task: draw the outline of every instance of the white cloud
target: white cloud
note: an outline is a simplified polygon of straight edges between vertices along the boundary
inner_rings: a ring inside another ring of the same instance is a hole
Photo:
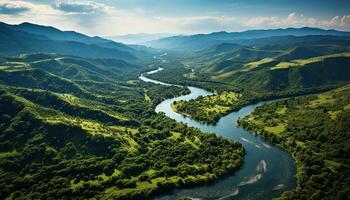
[[[20,1],[9,1],[11,2],[5,1],[0,1],[0,14],[11,15],[17,15],[25,12],[31,9],[31,7],[29,3]]]
[[[21,8],[26,10],[27,11],[23,13],[23,16],[33,16],[32,14],[34,14],[37,16],[42,15],[40,16],[49,15],[54,15],[59,13],[49,5],[43,4],[35,4],[28,1],[20,0],[0,0],[0,5],[3,5],[10,9],[12,9]],[[1,16],[2,15],[5,14],[0,12]],[[23,17],[22,17],[22,19],[26,19]]]
[[[312,17],[305,17],[304,15],[293,12],[288,15],[288,16],[284,18],[278,17],[257,17],[249,20],[244,24],[248,27],[255,28],[269,28],[292,27],[303,27],[307,26],[312,27],[317,27],[331,29],[335,29],[350,30],[350,15],[336,16],[330,19],[326,20],[317,19]]]
[[[37,1],[33,2],[24,0],[0,0],[0,7],[7,9],[4,13],[0,11],[0,21],[8,23],[17,23],[28,22],[53,26],[65,30],[73,30],[92,35],[116,35],[132,33],[167,33],[182,34],[205,33],[217,31],[238,31],[250,29],[260,29],[310,26],[314,27],[331,28],[350,30],[350,15],[340,16],[336,16],[327,20],[323,20],[311,17],[306,17],[297,13],[291,13],[283,17],[276,17],[278,16],[246,18],[234,15],[222,16],[213,16],[209,15],[197,16],[176,17],[160,16],[156,15],[152,16],[147,16],[142,10],[136,11],[124,10],[88,0],[53,0],[49,3],[45,1]]]
[[[10,5],[11,7],[15,7],[26,8],[26,11],[16,15],[15,14],[11,15],[1,12],[0,13],[0,21],[8,23],[16,24],[24,22],[28,22],[52,26],[65,30],[73,30],[90,34],[102,34],[102,32],[97,31],[95,32],[96,23],[102,18],[108,19],[108,16],[113,12],[113,8],[106,6],[103,4],[99,4],[88,1],[57,1],[54,3],[33,2],[22,0],[0,0],[0,5]]]
[[[153,19],[156,23],[163,24],[174,27],[176,27],[176,32],[183,33],[203,33],[230,29],[230,31],[233,27],[233,25],[238,23],[236,18],[234,17],[222,16],[204,16],[182,17],[172,17],[154,16]]]
[[[113,11],[113,8],[100,3],[92,2],[93,1],[84,2],[74,1],[70,1],[64,0],[66,1],[59,1],[54,4],[54,8],[55,8],[64,12],[72,14],[98,14],[111,12],[112,9]]]

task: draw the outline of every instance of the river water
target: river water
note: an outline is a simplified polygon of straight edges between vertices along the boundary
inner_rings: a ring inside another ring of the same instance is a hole
[[[237,120],[247,115],[262,103],[258,103],[246,106],[221,118],[216,125],[207,125],[185,117],[173,111],[170,106],[171,103],[178,100],[187,100],[194,99],[201,95],[204,96],[213,94],[203,89],[189,86],[191,93],[189,94],[165,100],[155,107],[155,112],[163,112],[169,117],[179,122],[185,123],[189,126],[198,128],[204,132],[210,132],[228,139],[238,141],[243,144],[246,153],[244,163],[242,167],[232,175],[219,180],[212,184],[186,189],[175,189],[172,193],[155,198],[161,200],[168,200],[178,199],[182,197],[187,197],[193,199],[201,199],[205,200],[220,199],[253,199],[260,200],[271,199],[278,196],[285,191],[293,189],[296,185],[296,180],[295,178],[296,170],[293,159],[289,153],[278,147],[265,141],[260,137],[253,134],[237,126]],[[150,79],[142,75],[139,78],[144,81],[165,85],[173,85]],[[148,72],[148,74],[156,73],[162,70],[162,67],[156,70]]]

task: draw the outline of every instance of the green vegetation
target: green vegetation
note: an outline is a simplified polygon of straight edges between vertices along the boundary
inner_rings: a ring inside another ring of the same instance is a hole
[[[230,92],[220,92],[216,94],[208,96],[200,97],[196,99],[187,101],[176,101],[172,104],[172,108],[177,112],[184,115],[199,121],[206,123],[213,124],[217,122],[220,118],[222,116],[240,108],[245,105],[251,103],[246,99],[242,98],[240,94],[234,92]]]
[[[348,52],[344,53],[341,53],[328,55],[324,56],[314,57],[306,59],[290,60],[292,61],[286,62],[281,62],[276,65],[276,66],[271,68],[271,70],[285,68],[294,67],[298,67],[313,63],[325,61],[327,59],[331,58],[346,57],[350,57],[350,53]]]
[[[172,108],[182,114],[202,122],[214,124],[222,116],[245,105],[258,101],[316,93],[312,95],[297,97],[264,105],[258,108],[250,115],[239,121],[240,125],[283,147],[292,153],[298,165],[298,187],[282,195],[281,199],[347,199],[350,195],[349,127],[350,111],[350,71],[349,38],[343,33],[309,28],[268,30],[236,33],[221,32],[191,36],[176,36],[150,42],[161,48],[168,47],[185,51],[166,53],[139,45],[128,46],[98,37],[91,37],[74,32],[64,32],[54,28],[25,23],[18,25],[0,24],[0,54],[0,72],[0,199],[146,199],[179,188],[190,187],[214,181],[237,170],[243,164],[244,150],[241,144],[210,134],[203,134],[198,130],[154,112],[154,107],[164,99],[190,93],[187,88],[159,85],[140,81],[138,76],[142,73],[162,66],[164,70],[147,76],[164,82],[204,88],[216,94],[189,101],[173,102]],[[305,37],[305,31],[314,34]]]
[[[239,124],[247,129],[258,133],[266,139],[281,146],[291,152],[296,161],[298,185],[293,191],[285,192],[280,199],[347,199],[350,194],[350,153],[350,120],[350,84],[337,89],[318,94],[292,98],[263,105],[259,107],[251,114],[240,120]]]
[[[167,117],[163,114],[155,114],[154,107],[164,99],[188,93],[188,89],[172,86],[164,86],[138,81],[138,75],[148,69],[111,59],[91,59],[50,54],[31,54],[11,57],[2,56],[0,60],[0,81],[0,199],[84,199],[88,198],[103,199],[143,199],[169,191],[175,188],[188,187],[211,182],[234,171],[242,165],[244,150],[241,144],[218,137],[213,134],[203,134],[198,129],[190,128]]]
[[[210,91],[223,91],[232,90],[232,85],[227,84],[212,80],[208,80],[208,73],[199,73],[193,72],[186,66],[182,63],[177,61],[172,61],[167,63],[162,63],[161,66],[165,69],[157,73],[147,75],[147,77],[157,80],[169,83],[176,84],[194,86],[206,89]]]
[[[331,44],[327,45],[302,45],[298,44],[285,47],[277,46],[272,49],[263,46],[256,48],[241,47],[233,44],[227,52],[223,51],[218,54],[214,54],[211,49],[195,54],[193,59],[180,62],[173,62],[163,65],[165,69],[160,73],[149,75],[153,78],[177,84],[188,85],[200,87],[218,93],[209,97],[200,97],[194,100],[177,102],[172,106],[174,110],[186,116],[208,124],[214,124],[224,115],[245,105],[259,101],[307,94],[320,92],[336,88],[350,82],[350,68],[347,66],[350,61],[348,47],[339,43]],[[230,91],[240,94],[239,98],[235,100],[222,101],[217,99],[224,91]],[[194,72],[188,69],[190,66],[196,70]],[[276,131],[284,130],[281,125]],[[182,63],[186,63],[185,67]]]

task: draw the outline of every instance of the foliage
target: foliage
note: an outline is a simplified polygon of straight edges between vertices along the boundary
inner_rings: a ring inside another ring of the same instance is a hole
[[[105,199],[142,199],[166,192],[178,187],[188,187],[211,182],[238,169],[243,163],[244,150],[241,144],[218,137],[213,134],[203,134],[198,129],[190,128],[167,117],[163,114],[155,114],[154,107],[164,99],[188,93],[188,89],[172,86],[165,86],[141,82],[137,78],[140,73],[149,69],[118,62],[111,59],[87,59],[75,57],[41,54],[26,56],[3,57],[0,72],[0,199],[84,199],[88,198]]]
[[[350,194],[349,188],[350,186],[350,153],[350,134],[349,130],[350,118],[350,85],[348,85],[337,89],[315,95],[311,95],[293,98],[262,105],[256,109],[253,113],[240,120],[239,124],[245,128],[258,133],[267,139],[282,146],[292,153],[296,160],[298,185],[293,191],[287,192],[282,195],[281,199],[346,199]]]
[[[173,109],[177,112],[194,119],[206,123],[215,124],[222,116],[240,108],[245,105],[249,104],[251,102],[247,99],[246,99],[239,94],[234,92],[220,92],[214,95],[206,96],[201,96],[195,99],[187,101],[177,101],[172,104]]]

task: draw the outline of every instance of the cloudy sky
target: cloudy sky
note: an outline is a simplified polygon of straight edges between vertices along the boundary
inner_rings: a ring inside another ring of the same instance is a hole
[[[259,29],[309,26],[330,29],[346,30],[350,31],[350,0],[90,0],[0,0],[0,21],[13,24],[28,22],[53,26],[65,30],[74,30],[91,35],[120,35],[134,33],[167,33],[182,34],[205,33],[217,31],[241,31],[251,29]]]

